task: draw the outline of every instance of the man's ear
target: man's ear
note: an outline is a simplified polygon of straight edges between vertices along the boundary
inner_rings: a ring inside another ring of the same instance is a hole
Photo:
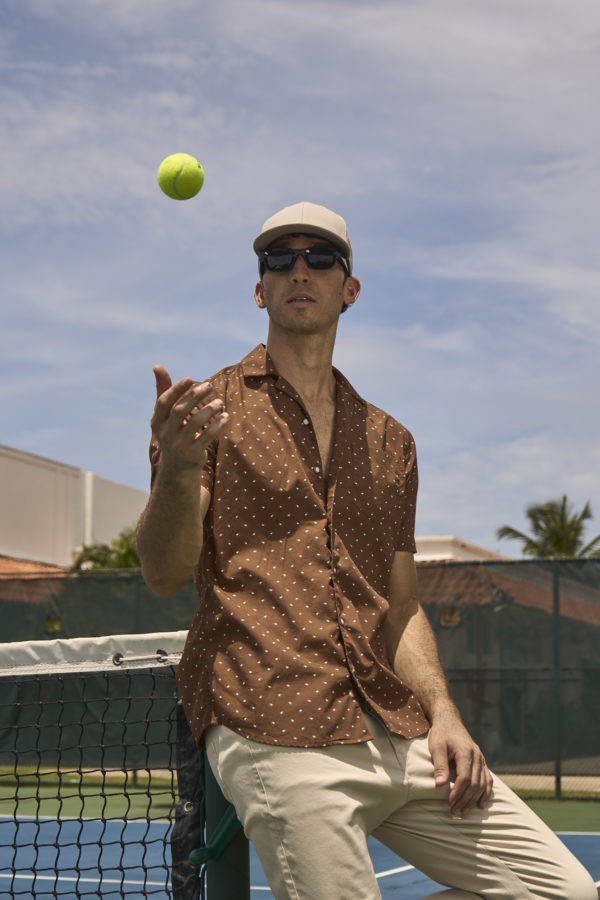
[[[344,296],[344,303],[350,306],[358,299],[360,293],[361,287],[359,279],[354,276],[348,276],[345,281],[343,286]]]
[[[264,295],[264,286],[262,281],[256,283],[254,294],[254,297],[256,304],[259,308],[266,308],[266,305]]]

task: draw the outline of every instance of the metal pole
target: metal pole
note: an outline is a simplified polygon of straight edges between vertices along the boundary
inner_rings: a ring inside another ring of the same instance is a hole
[[[219,858],[209,860],[206,867],[208,900],[250,900],[249,843],[241,829],[232,839]],[[207,843],[209,843],[212,835],[229,806],[213,774],[205,754],[204,758],[205,772],[205,791]]]
[[[555,760],[554,764],[555,794],[556,799],[561,799],[562,753],[562,720],[561,697],[561,672],[560,639],[560,563],[556,558],[553,562],[553,683],[554,705],[555,735]]]

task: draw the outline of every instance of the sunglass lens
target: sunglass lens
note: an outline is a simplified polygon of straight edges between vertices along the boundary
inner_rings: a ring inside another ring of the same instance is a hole
[[[265,258],[266,267],[271,271],[286,271],[291,268],[295,260],[294,254],[287,252],[278,253],[270,252]]]
[[[311,268],[318,269],[325,269],[332,268],[336,260],[336,254],[327,250],[321,251],[312,251],[307,257],[308,263]]]
[[[261,258],[269,271],[289,271],[294,265],[298,257],[302,256],[306,263],[310,268],[320,270],[332,268],[335,264],[340,255],[336,250],[330,249],[325,247],[320,249],[315,249],[311,248],[300,251],[282,249],[281,251],[266,251]]]

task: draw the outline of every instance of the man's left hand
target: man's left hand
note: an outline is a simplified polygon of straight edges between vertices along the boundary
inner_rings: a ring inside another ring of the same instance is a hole
[[[429,735],[429,749],[433,760],[435,781],[438,786],[453,782],[448,799],[452,817],[463,817],[476,806],[482,809],[486,806],[491,795],[493,781],[492,776],[487,767],[482,751],[472,739],[463,724],[458,713],[448,710],[434,718]]]

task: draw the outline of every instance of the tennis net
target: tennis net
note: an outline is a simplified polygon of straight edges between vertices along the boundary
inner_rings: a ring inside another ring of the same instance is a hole
[[[176,695],[175,670],[187,633],[160,634],[27,642],[0,645],[0,896],[25,897],[133,896],[198,897],[204,894],[196,869],[188,863],[189,849],[203,845],[201,756],[196,752]]]

